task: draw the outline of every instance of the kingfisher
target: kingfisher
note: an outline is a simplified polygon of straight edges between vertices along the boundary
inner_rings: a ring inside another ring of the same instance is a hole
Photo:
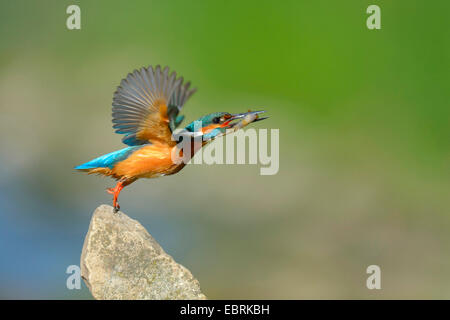
[[[195,93],[196,89],[190,87],[190,82],[183,83],[183,77],[177,77],[176,71],[170,72],[168,67],[162,68],[158,65],[154,68],[150,66],[135,70],[122,79],[113,96],[112,109],[112,122],[116,133],[124,135],[122,141],[127,147],[101,156],[74,168],[79,171],[111,177],[117,180],[115,187],[106,189],[113,197],[114,212],[119,211],[118,197],[123,188],[141,178],[153,178],[175,174],[185,167],[187,161],[174,161],[173,155],[187,156],[188,161],[202,147],[217,138],[240,129],[253,122],[260,121],[268,117],[258,117],[263,111],[251,111],[234,114],[227,112],[216,112],[203,116],[188,125],[176,135],[175,131],[184,119],[184,115],[178,115],[188,99]],[[202,143],[192,143],[188,151],[180,147],[184,139],[189,139],[191,143],[200,136]]]

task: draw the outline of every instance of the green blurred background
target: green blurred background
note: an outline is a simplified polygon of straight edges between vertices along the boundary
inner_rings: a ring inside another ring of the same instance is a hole
[[[449,1],[390,1],[97,1],[3,1],[0,6],[0,298],[92,298],[83,282],[82,291],[66,289],[66,266],[78,263],[91,214],[98,205],[112,202],[104,188],[113,186],[113,180],[75,173],[73,166],[122,147],[119,135],[113,134],[110,108],[114,89],[130,70],[152,64],[168,65],[199,88],[184,109],[188,122],[213,111],[239,112],[262,105],[272,117],[254,127],[280,129],[280,170],[276,176],[260,176],[258,165],[191,165],[175,176],[152,180],[141,180],[125,189],[120,202],[125,212],[142,223],[170,255],[193,272],[208,298],[300,299],[307,298],[450,298],[450,178]],[[81,30],[66,29],[66,8],[73,3],[81,7]],[[381,290],[366,289],[366,267],[373,264],[381,266]],[[380,5],[382,30],[368,30],[366,9],[371,3]]]

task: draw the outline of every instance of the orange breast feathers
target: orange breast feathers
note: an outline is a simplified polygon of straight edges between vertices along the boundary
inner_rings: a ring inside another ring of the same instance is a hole
[[[171,156],[173,147],[165,144],[156,143],[151,145],[145,146],[137,150],[126,159],[116,164],[112,170],[112,174],[116,176],[131,178],[140,178],[144,177],[149,178],[156,177],[161,175],[170,173],[177,165],[173,163]]]

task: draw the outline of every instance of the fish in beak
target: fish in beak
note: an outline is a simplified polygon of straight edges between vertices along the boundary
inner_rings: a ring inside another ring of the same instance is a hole
[[[238,129],[242,128],[253,122],[255,122],[263,120],[269,118],[267,117],[259,117],[259,113],[260,115],[266,111],[249,111],[244,113],[232,114],[230,118],[226,122],[222,124],[222,127],[230,129],[232,128],[237,130]],[[241,121],[231,123],[231,122],[235,120],[239,120]]]

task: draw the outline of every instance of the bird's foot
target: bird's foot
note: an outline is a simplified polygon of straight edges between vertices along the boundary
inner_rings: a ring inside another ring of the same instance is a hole
[[[123,184],[120,180],[114,188],[108,188],[106,191],[114,196],[113,199],[114,214],[115,213],[117,213],[120,209],[120,207],[118,203],[118,196],[120,192],[123,188]]]
[[[113,208],[114,213],[117,213],[120,209],[120,207],[118,203],[113,200],[113,204],[114,210]],[[109,188],[105,190],[110,194],[115,195],[116,191],[116,188]]]

